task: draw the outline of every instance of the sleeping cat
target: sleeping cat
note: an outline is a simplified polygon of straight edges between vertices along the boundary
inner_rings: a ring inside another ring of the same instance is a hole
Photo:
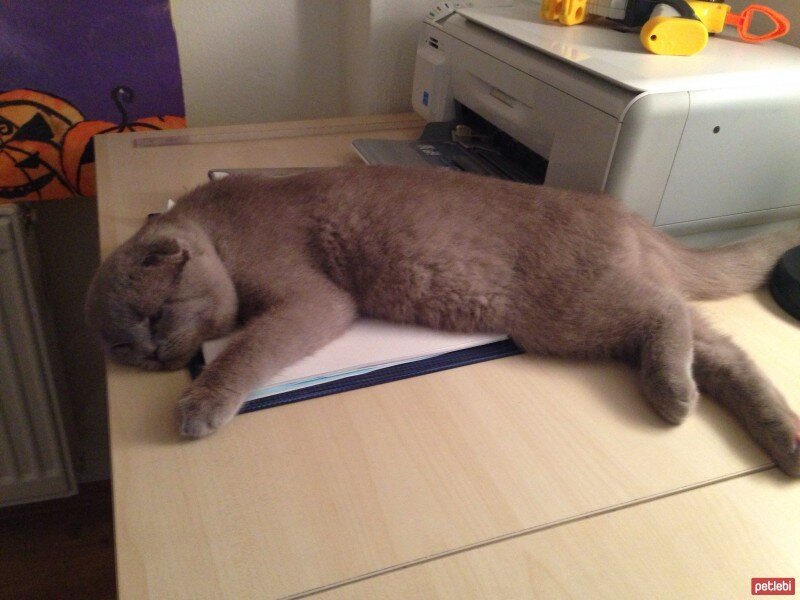
[[[151,221],[107,258],[94,278],[87,299],[87,319],[108,354],[117,361],[150,369],[176,369],[185,366],[203,341],[235,332],[230,344],[185,391],[179,402],[182,434],[192,437],[208,435],[229,421],[257,383],[341,335],[359,315],[462,332],[506,332],[528,352],[571,357],[614,357],[638,368],[643,396],[665,420],[678,424],[688,416],[702,391],[728,407],[785,472],[800,477],[800,420],[742,350],[710,327],[686,300],[719,298],[759,287],[782,253],[800,242],[800,229],[792,229],[707,250],[686,249],[607,196],[513,183],[466,174],[391,167],[328,168],[277,180],[242,174],[204,185],[185,195],[172,210]]]

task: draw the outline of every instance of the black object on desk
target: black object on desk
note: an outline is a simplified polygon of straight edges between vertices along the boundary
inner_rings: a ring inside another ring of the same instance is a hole
[[[783,254],[770,277],[769,287],[772,295],[778,305],[796,319],[800,320],[800,245]]]

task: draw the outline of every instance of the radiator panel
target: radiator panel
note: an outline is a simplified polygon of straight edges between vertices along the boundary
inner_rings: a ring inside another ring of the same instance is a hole
[[[19,209],[10,205],[0,206],[0,506],[64,496],[75,492],[76,486],[60,411],[61,407],[54,379],[52,353],[40,317],[40,304]]]

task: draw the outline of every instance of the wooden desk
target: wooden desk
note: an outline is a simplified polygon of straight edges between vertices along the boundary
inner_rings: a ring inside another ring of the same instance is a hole
[[[702,400],[697,414],[681,427],[666,426],[640,399],[633,375],[623,366],[518,356],[239,416],[218,434],[198,441],[180,440],[173,415],[175,401],[188,381],[187,373],[146,373],[109,364],[108,377],[118,577],[121,598],[297,598],[324,591],[331,597],[416,598],[614,596],[710,597],[749,596],[750,577],[800,576],[799,486],[775,470],[765,456],[718,406]],[[207,169],[229,167],[285,167],[358,163],[349,141],[360,136],[416,138],[423,124],[411,115],[104,136],[97,138],[101,251],[104,256],[141,226],[145,214],[162,209],[167,199],[205,181]],[[765,292],[702,305],[703,312],[747,349],[799,409],[796,349],[800,344],[800,329],[778,310]]]

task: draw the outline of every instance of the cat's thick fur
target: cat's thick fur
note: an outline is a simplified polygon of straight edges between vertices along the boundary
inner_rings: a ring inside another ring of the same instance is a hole
[[[87,299],[88,320],[113,359],[151,369],[183,367],[205,339],[222,336],[241,326],[223,353],[192,383],[179,401],[182,433],[194,437],[212,433],[235,415],[249,391],[262,380],[341,335],[358,315],[458,331],[505,332],[529,352],[574,357],[616,357],[639,368],[643,396],[668,422],[679,423],[689,414],[702,391],[728,407],[787,474],[800,475],[800,422],[779,393],[737,346],[706,324],[686,300],[727,296],[762,286],[781,253],[800,242],[800,230],[792,229],[707,250],[685,249],[607,196],[512,183],[464,174],[385,167],[329,168],[287,178],[269,179],[253,175],[234,176],[199,187],[182,198],[173,209],[150,222],[106,260],[95,277]]]

